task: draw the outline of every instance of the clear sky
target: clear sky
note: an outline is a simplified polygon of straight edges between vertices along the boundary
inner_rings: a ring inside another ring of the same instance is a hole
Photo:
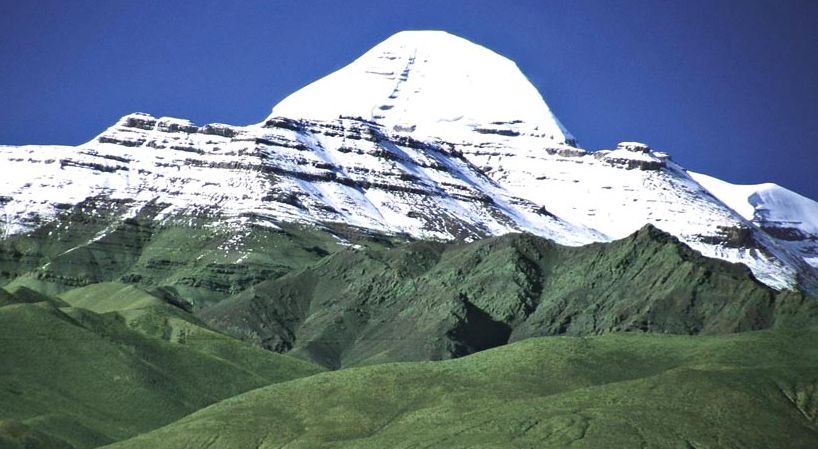
[[[818,0],[751,0],[379,1],[233,1],[3,0],[0,11],[0,144],[83,143],[127,113],[136,111],[187,118],[199,124],[211,122],[246,124],[262,121],[276,102],[300,87],[335,70],[395,32],[406,29],[441,29],[457,34],[515,60],[561,120],[587,150],[609,147],[623,140],[639,140],[668,152],[684,166],[736,183],[774,182],[818,200]]]

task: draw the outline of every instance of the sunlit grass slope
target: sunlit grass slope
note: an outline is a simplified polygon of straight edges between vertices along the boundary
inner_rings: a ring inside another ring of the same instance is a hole
[[[182,311],[164,303],[102,314],[68,305],[73,295],[66,295],[69,301],[50,300],[23,287],[10,292],[0,289],[0,448],[65,447],[88,448],[118,440],[161,426],[214,402],[254,388],[315,373],[320,370],[309,363],[249,346],[200,326]],[[116,294],[111,286],[100,285],[100,290]],[[101,299],[97,306],[111,309]],[[109,305],[121,302],[113,299]]]
[[[243,447],[260,448],[655,448],[818,448],[818,329],[798,331],[763,331],[727,336],[665,336],[645,334],[615,334],[597,337],[551,337],[531,339],[450,361],[389,364],[336,371],[258,389],[221,402],[156,431],[113,445],[110,449]]]

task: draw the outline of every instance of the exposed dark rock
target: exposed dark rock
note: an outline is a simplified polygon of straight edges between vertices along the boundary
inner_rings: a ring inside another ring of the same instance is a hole
[[[746,227],[719,227],[719,233],[714,236],[701,236],[700,240],[705,243],[717,245],[721,244],[727,247],[734,248],[755,248],[759,247],[753,234],[753,229]]]
[[[108,154],[90,154],[96,157],[111,160],[124,163],[128,163],[132,162],[132,159],[125,157]]]
[[[615,158],[607,157],[603,159],[611,165],[629,170],[638,169],[648,171],[658,171],[667,166],[664,161],[648,161],[629,159]]]
[[[196,125],[173,122],[169,122],[159,121],[157,125],[158,129],[161,131],[169,133],[184,132],[182,133],[193,134],[199,132],[199,128]]]
[[[228,125],[212,124],[209,124],[200,129],[201,133],[209,135],[216,135],[224,137],[231,138],[235,137],[239,133],[234,129]]]
[[[264,126],[268,128],[279,128],[288,129],[294,131],[301,131],[304,127],[303,123],[297,120],[286,118],[280,117],[276,117],[270,119],[266,121]]]
[[[513,137],[519,136],[520,134],[519,132],[514,130],[508,129],[486,128],[474,128],[474,131],[481,134],[492,134]]]
[[[292,192],[284,191],[275,191],[271,192],[262,198],[263,201],[274,201],[282,203],[291,205],[302,209],[305,207],[301,201],[300,202],[299,196]]]
[[[156,125],[156,119],[145,117],[129,116],[124,124],[125,127],[135,128],[150,131],[154,129]]]
[[[122,170],[123,171],[127,171],[130,169],[126,166],[121,166],[117,165],[113,166],[94,163],[75,161],[68,159],[60,159],[60,167],[72,166],[91,169],[92,170],[111,173]]]
[[[540,207],[535,210],[537,214],[557,219],[557,217],[543,206]]]
[[[120,145],[128,147],[137,147],[142,145],[146,142],[144,138],[139,138],[135,140],[123,140],[109,137],[105,136],[101,136],[98,138],[98,142],[103,143],[108,143]]]
[[[201,149],[189,146],[171,146],[170,148],[174,150],[179,151],[198,154],[204,154],[204,151]]]
[[[546,148],[545,151],[550,155],[557,155],[565,157],[579,157],[584,156],[588,153],[581,149],[575,148],[571,148],[560,147],[556,148]]]
[[[799,229],[790,227],[770,226],[762,226],[761,227],[764,232],[778,239],[789,241],[802,241],[807,240],[818,241],[818,236],[807,235]]]

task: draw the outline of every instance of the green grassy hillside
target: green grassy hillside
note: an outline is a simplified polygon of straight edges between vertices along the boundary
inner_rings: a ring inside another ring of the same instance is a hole
[[[719,334],[781,326],[818,324],[818,302],[792,292],[777,293],[755,280],[746,267],[704,257],[650,225],[624,240],[581,247],[565,247],[535,236],[514,234],[463,244],[416,242],[389,249],[348,250],[335,253],[304,269],[256,285],[199,313],[208,323],[235,336],[277,351],[288,351],[333,368],[392,361],[434,360],[456,357],[530,337],[550,335],[590,335],[620,331],[641,331],[682,334]]]
[[[795,331],[761,331],[728,336],[665,336],[645,334],[535,338],[450,361],[388,364],[336,371],[258,389],[218,403],[156,431],[113,445],[109,449],[247,447],[270,448],[597,448],[763,448],[810,449],[818,447],[818,329]]]
[[[67,209],[66,218],[0,243],[0,357],[0,448],[85,449],[118,442],[116,448],[275,448],[494,447],[818,448],[818,301],[796,292],[776,292],[757,282],[746,267],[704,257],[650,225],[624,240],[581,247],[564,247],[534,236],[515,234],[467,243],[407,242],[340,229],[330,231],[294,226],[236,234],[197,223],[157,223],[151,219],[163,206],[156,204],[123,221]],[[319,366],[348,369],[324,374]]]
[[[254,227],[236,231],[201,218],[153,220],[166,206],[151,203],[126,219],[118,218],[131,204],[90,198],[35,231],[0,241],[0,282],[7,288],[25,287],[101,313],[116,310],[145,332],[174,332],[145,312],[147,306],[175,305],[192,312],[216,329],[275,352],[287,352],[332,368],[396,361],[436,360],[456,357],[538,335],[588,335],[631,330],[684,334],[717,334],[789,325],[799,326],[818,324],[818,303],[798,293],[778,293],[757,282],[745,267],[703,257],[674,238],[650,226],[621,241],[566,248],[542,238],[518,234],[484,239],[472,243],[404,242],[398,237],[378,236],[347,228],[322,229],[291,224],[276,228]],[[84,212],[88,207],[97,211],[92,216]]]
[[[149,303],[137,308],[132,303],[126,311],[100,314],[67,305],[73,300],[86,301],[85,295],[66,295],[67,301],[51,300],[23,287],[10,292],[0,289],[0,442],[1,448],[88,448],[115,441],[161,426],[214,402],[257,387],[316,373],[319,368],[300,360],[255,348],[205,328],[184,312],[166,304]],[[112,299],[107,306],[98,294],[100,309],[108,310],[122,300]],[[116,289],[102,285],[99,290],[115,295]]]
[[[100,282],[121,281],[148,289],[162,289],[167,297],[186,302],[194,308],[218,301],[263,280],[274,278],[308,265],[329,254],[344,248],[343,240],[375,247],[388,246],[401,239],[368,234],[364,231],[340,227],[329,229],[283,223],[277,228],[254,226],[237,230],[225,225],[216,225],[213,218],[199,217],[170,218],[161,222],[153,220],[168,205],[159,203],[150,203],[123,220],[120,216],[132,206],[129,202],[99,198],[91,198],[65,210],[53,221],[44,224],[30,233],[14,235],[0,241],[0,286],[24,286],[49,295],[56,295],[72,289]]]

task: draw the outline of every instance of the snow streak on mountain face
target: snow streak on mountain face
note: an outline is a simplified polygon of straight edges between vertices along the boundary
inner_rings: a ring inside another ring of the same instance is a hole
[[[691,176],[666,155],[637,142],[623,142],[612,150],[589,152],[581,149],[552,113],[535,88],[510,60],[462,39],[442,32],[402,32],[384,41],[351,64],[291,95],[278,105],[264,122],[244,127],[218,124],[197,126],[185,120],[130,114],[88,143],[75,147],[0,147],[0,203],[5,234],[30,231],[71,205],[92,197],[104,203],[105,198],[129,204],[125,217],[148,204],[165,207],[156,220],[169,225],[229,226],[246,234],[254,224],[271,226],[284,221],[320,225],[339,224],[388,233],[402,233],[421,238],[470,239],[516,231],[531,232],[570,246],[622,238],[649,222],[675,235],[705,255],[747,264],[761,281],[777,288],[799,287],[818,292],[814,263],[815,247],[795,242],[783,223],[802,222],[794,228],[814,244],[816,218],[809,199],[757,190],[752,205],[764,204],[750,216],[726,194],[700,175]]]

